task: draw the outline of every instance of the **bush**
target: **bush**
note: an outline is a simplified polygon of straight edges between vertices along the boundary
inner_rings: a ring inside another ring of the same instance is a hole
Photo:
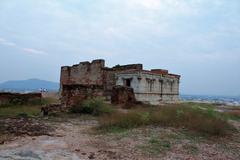
[[[98,115],[110,113],[112,112],[112,108],[101,99],[90,99],[83,101],[81,104],[74,106],[71,107],[70,110],[71,113],[77,113],[86,114],[90,114],[96,116],[100,116]]]
[[[146,125],[155,125],[177,127],[183,127],[190,130],[195,131],[199,133],[211,135],[225,135],[232,131],[233,131],[234,127],[227,122],[226,116],[224,116],[220,113],[210,108],[204,109],[200,107],[196,106],[192,107],[181,105],[167,105],[169,106],[151,108],[137,109],[130,110],[128,113],[113,113],[109,116],[104,116],[100,118],[100,129],[104,129],[111,130],[111,128],[119,128],[128,129]]]

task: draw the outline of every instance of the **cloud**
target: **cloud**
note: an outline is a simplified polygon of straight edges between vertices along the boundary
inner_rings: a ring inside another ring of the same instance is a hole
[[[214,76],[216,80],[225,79],[223,85],[229,81],[227,76],[221,76],[229,73],[240,76],[234,69],[239,68],[240,50],[239,44],[240,36],[239,10],[240,6],[239,0],[142,0],[116,0],[112,1],[106,0],[97,1],[75,0],[43,0],[39,1],[21,0],[3,0],[0,6],[0,35],[7,37],[0,39],[0,45],[15,48],[9,52],[17,52],[17,54],[23,54],[25,58],[31,58],[31,56],[42,57],[47,56],[46,66],[51,66],[55,64],[70,64],[75,61],[98,58],[105,58],[112,66],[116,63],[128,63],[143,62],[148,68],[163,67],[177,73],[182,72],[183,78],[188,76],[188,68],[190,79],[182,82],[189,82],[202,84],[204,80],[208,82],[208,74],[218,72],[220,67],[230,69],[218,76]],[[194,76],[196,73],[203,74],[203,79],[199,79]],[[216,66],[215,72],[207,71],[206,68],[212,69]],[[28,61],[25,65],[39,62],[36,61]],[[188,88],[194,88],[195,85],[190,83]],[[3,62],[6,55],[0,54],[4,58],[0,58]],[[54,58],[58,58],[58,62],[53,62]],[[207,86],[200,86],[207,89],[212,87]],[[50,71],[45,71],[52,75]],[[233,84],[240,78],[236,79]]]
[[[169,15],[176,14],[174,15],[181,14],[186,14],[184,15],[191,14],[196,14],[198,9],[204,1],[197,0],[191,1],[193,0],[188,1],[172,0],[128,0],[127,2],[128,6],[132,7],[133,8],[137,8],[144,9],[148,11],[157,11],[165,15]]]
[[[7,40],[3,38],[0,38],[0,44],[8,46],[14,46],[12,47],[16,46],[16,44]]]
[[[129,0],[130,4],[135,5],[139,5],[147,9],[159,9],[161,6],[161,1],[157,0],[130,0],[130,2]]]
[[[7,46],[14,47],[20,50],[22,50],[28,53],[38,55],[47,55],[48,53],[44,51],[39,50],[31,48],[25,48],[17,46],[17,44],[13,42],[9,41],[4,38],[1,38],[0,36],[0,44]]]
[[[44,51],[39,50],[31,48],[22,48],[22,50],[28,53],[38,55],[47,55],[48,53]]]

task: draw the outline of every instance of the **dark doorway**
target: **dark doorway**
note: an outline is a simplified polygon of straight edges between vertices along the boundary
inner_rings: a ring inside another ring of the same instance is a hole
[[[128,87],[131,87],[131,79],[126,79],[125,81],[125,85]]]

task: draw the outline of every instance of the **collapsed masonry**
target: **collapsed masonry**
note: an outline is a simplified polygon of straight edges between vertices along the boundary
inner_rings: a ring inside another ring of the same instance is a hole
[[[119,65],[112,68],[105,67],[105,60],[95,60],[91,62],[80,62],[79,64],[71,66],[63,66],[61,69],[61,76],[60,80],[61,88],[61,100],[64,105],[68,106],[72,106],[80,103],[84,100],[90,98],[100,97],[104,97],[108,100],[110,100],[113,92],[114,86],[124,86],[132,88],[134,93],[134,98],[138,101],[145,103],[157,105],[163,102],[171,102],[178,101],[179,97],[179,84],[180,76],[173,74],[169,74],[167,70],[158,69],[150,70],[152,71],[143,70],[143,64]]]

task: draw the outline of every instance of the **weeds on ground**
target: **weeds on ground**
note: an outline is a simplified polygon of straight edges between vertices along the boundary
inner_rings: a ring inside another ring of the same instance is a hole
[[[99,129],[104,129],[102,130],[110,131],[114,128],[123,129],[129,129],[147,125],[158,125],[162,126],[171,127],[183,128],[194,131],[198,133],[215,136],[224,136],[236,130],[232,125],[228,123],[227,117],[216,111],[210,107],[204,109],[200,106],[190,106],[182,104],[176,105],[168,105],[160,107],[141,108],[129,110],[127,113],[114,112],[109,115],[107,115],[100,117],[100,125]]]
[[[41,110],[40,107],[41,106],[37,106],[23,105],[17,105],[13,106],[5,107],[0,107],[0,116],[3,117],[13,117],[20,116],[18,117],[27,116],[35,116],[39,115]]]
[[[193,155],[198,154],[199,150],[197,146],[193,144],[186,144],[182,146],[185,151],[189,154],[195,154]]]
[[[229,111],[225,113],[224,114],[230,118],[230,119],[240,121],[240,110],[234,110],[236,111],[232,110],[234,111]]]
[[[27,106],[45,105],[55,103],[59,103],[59,100],[57,99],[52,98],[48,97],[47,98],[37,99],[30,100],[28,101],[24,101],[23,99],[15,98],[8,103],[0,105],[1,108],[6,107],[11,107],[24,105]]]
[[[203,103],[189,102],[183,102],[179,105],[182,105],[190,107],[199,107],[205,109],[212,109],[217,108],[215,107],[219,104],[209,103]]]
[[[43,98],[40,100],[32,100],[28,102],[23,102],[22,100],[18,99],[14,99],[11,103],[2,105],[0,107],[0,117],[12,117],[33,116],[37,116],[40,114],[41,110],[41,106],[44,105],[54,103],[56,102],[57,104],[58,100],[57,99],[49,98]]]
[[[111,107],[102,100],[103,99],[98,98],[96,99],[89,99],[84,101],[78,105],[73,106],[70,108],[70,112],[73,113],[87,114],[97,116],[104,114],[108,114],[112,112],[112,107]]]
[[[162,153],[162,154],[171,149],[171,145],[170,141],[166,140],[160,139],[157,137],[151,137],[149,141],[146,144],[138,146],[138,148],[142,150],[148,154],[154,155],[158,155],[158,154]]]
[[[56,98],[48,97],[44,98],[43,97],[40,104],[43,105],[53,104],[57,104],[60,103],[60,100]]]

